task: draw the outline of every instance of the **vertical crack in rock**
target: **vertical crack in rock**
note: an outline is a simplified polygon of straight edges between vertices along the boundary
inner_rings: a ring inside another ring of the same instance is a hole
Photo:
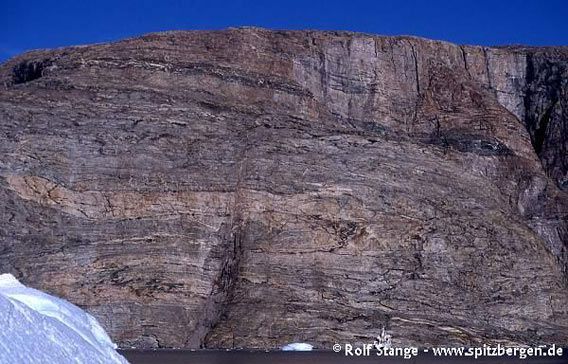
[[[249,129],[245,128],[243,142],[243,147],[237,157],[238,163],[233,203],[231,210],[232,218],[231,223],[226,234],[225,254],[219,275],[214,283],[214,289],[209,298],[204,310],[204,319],[200,322],[198,330],[190,336],[186,344],[189,347],[193,347],[206,348],[207,337],[219,322],[226,319],[226,313],[234,295],[235,287],[238,281],[240,265],[243,249],[242,245],[243,239],[243,226],[244,222],[242,213],[244,194],[243,182],[246,177],[246,170],[248,161],[247,156],[248,150],[250,146],[249,139]]]
[[[235,220],[233,225],[229,228],[225,246],[225,256],[221,265],[220,272],[213,284],[213,290],[207,298],[202,313],[194,330],[189,334],[184,346],[192,348],[204,348],[206,338],[211,329],[215,327],[219,320],[223,320],[226,309],[232,298],[234,290],[234,286],[238,278],[239,265],[242,252],[241,243],[241,230],[238,223]]]
[[[490,70],[489,57],[486,47],[483,47],[483,57],[485,66],[485,70],[487,75],[487,80],[489,89],[493,91],[496,95],[497,91],[493,88],[492,79],[492,74]]]
[[[320,78],[319,77],[321,88],[322,94],[322,98],[324,101],[328,99],[329,77],[327,67],[327,61],[325,51],[325,42],[321,41],[322,42],[316,42],[316,36],[312,34],[312,43],[315,47],[315,51],[317,55],[319,61],[319,65],[318,69]]]
[[[412,124],[415,124],[418,120],[418,115],[420,107],[421,100],[422,98],[421,94],[420,79],[420,74],[418,62],[418,58],[416,50],[414,45],[411,40],[409,42],[411,48],[412,56],[415,75],[416,91],[416,99],[414,108],[413,113],[413,117]]]
[[[411,40],[410,42],[413,58],[414,67],[415,73],[416,90],[418,98],[420,98],[421,91],[420,84],[420,73],[419,69],[417,53],[414,45]]]
[[[467,54],[465,50],[464,46],[460,46],[461,53],[464,65],[464,67],[465,71],[469,74],[468,64],[467,59]]]

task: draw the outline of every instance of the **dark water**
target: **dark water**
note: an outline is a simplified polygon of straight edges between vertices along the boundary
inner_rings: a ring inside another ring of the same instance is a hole
[[[515,358],[454,358],[442,357],[436,358],[430,355],[424,354],[411,359],[395,358],[387,358],[374,356],[362,357],[346,357],[342,354],[326,351],[302,352],[275,352],[227,351],[198,351],[176,350],[157,350],[153,351],[135,350],[124,350],[119,352],[126,357],[133,364],[179,364],[183,363],[200,364],[282,364],[286,363],[305,364],[327,363],[331,364],[354,363],[403,363],[407,364],[414,363],[477,363],[481,364],[498,363],[564,364],[568,363],[568,355],[564,353],[563,357],[547,358],[528,358],[523,360]]]

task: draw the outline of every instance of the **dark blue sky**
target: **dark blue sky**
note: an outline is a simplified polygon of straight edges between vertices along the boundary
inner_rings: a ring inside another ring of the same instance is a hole
[[[568,45],[568,1],[563,0],[519,1],[482,0],[470,1],[402,1],[359,1],[355,0],[299,1],[214,1],[184,1],[162,0],[156,1],[84,0],[22,1],[0,0],[0,61],[29,49],[44,48],[109,41],[155,31],[189,29],[218,29],[233,26],[251,25],[279,29],[302,29],[347,30],[390,35],[409,34],[461,43],[489,45],[512,44],[545,45]]]

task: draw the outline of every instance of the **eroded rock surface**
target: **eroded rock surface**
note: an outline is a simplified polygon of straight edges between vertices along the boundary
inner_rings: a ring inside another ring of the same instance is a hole
[[[568,346],[567,234],[567,49],[491,48],[463,46],[409,37],[385,37],[348,33],[291,31],[279,32],[248,28],[213,32],[167,32],[115,43],[26,53],[0,66],[0,271],[13,273],[25,283],[62,296],[95,315],[117,343],[140,347],[275,348],[291,341],[310,342],[323,349],[335,342],[367,342],[386,328],[392,335],[393,345],[474,345],[484,343],[557,343]]]

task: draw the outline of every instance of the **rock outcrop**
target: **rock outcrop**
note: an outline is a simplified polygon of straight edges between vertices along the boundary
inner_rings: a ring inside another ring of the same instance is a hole
[[[0,233],[0,271],[12,273],[27,284],[62,296],[96,316],[115,341],[127,346],[147,347],[272,348],[298,340],[328,349],[333,342],[369,342],[386,327],[394,345],[476,345],[484,343],[568,343],[568,303],[567,80],[568,48],[492,48],[458,45],[410,37],[382,37],[352,33],[267,30],[249,28],[212,32],[167,32],[114,43],[29,52],[0,65]]]

